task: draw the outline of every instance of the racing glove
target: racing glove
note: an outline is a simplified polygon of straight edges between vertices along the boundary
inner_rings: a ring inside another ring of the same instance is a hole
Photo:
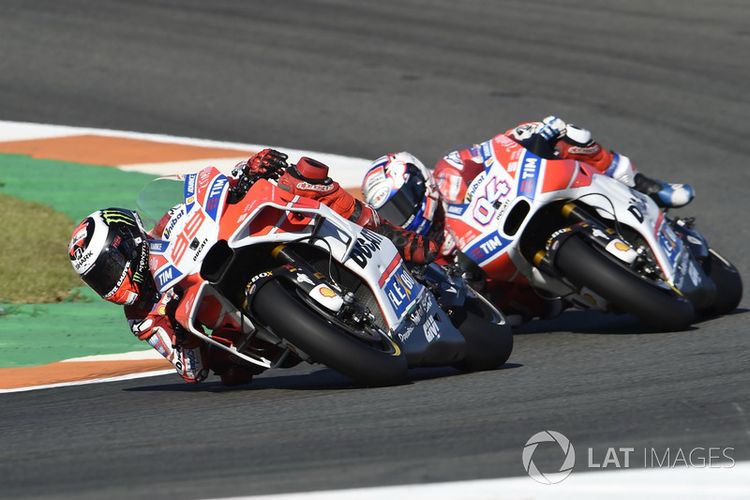
[[[557,140],[565,135],[567,124],[561,119],[551,115],[545,118],[540,122],[528,122],[522,123],[507,131],[506,134],[521,144],[534,139],[541,139],[553,145]]]
[[[181,331],[181,329],[168,314],[173,308],[169,302],[176,303],[175,295],[171,290],[162,296],[149,313],[144,318],[129,318],[131,330],[136,337],[145,341],[173,365],[180,376],[188,383],[195,383],[200,382],[208,376],[209,370],[204,360],[203,343],[193,336]]]
[[[240,172],[246,175],[251,176],[263,177],[277,179],[283,170],[288,166],[286,161],[288,157],[287,155],[271,148],[266,148],[250,157],[248,160],[237,165],[233,171],[233,175],[238,176]]]
[[[561,119],[555,116],[551,115],[544,118],[541,123],[539,123],[533,132],[540,135],[549,142],[553,142],[565,136],[567,127],[567,124]]]
[[[427,264],[433,261],[437,257],[440,247],[438,243],[414,232],[402,228],[387,221],[383,218],[374,230],[392,241],[405,261],[417,264]]]

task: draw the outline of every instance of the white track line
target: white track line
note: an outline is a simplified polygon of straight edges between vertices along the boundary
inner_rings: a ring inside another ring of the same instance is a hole
[[[175,369],[166,369],[164,370],[159,370],[102,378],[49,384],[9,389],[0,389],[0,394],[24,392],[46,389],[85,385],[101,383],[122,381],[136,379],[165,375],[170,374],[175,374]]]
[[[238,157],[242,158],[242,153],[248,151],[257,151],[270,146],[264,145],[182,137],[162,134],[155,134],[94,128],[65,126],[24,122],[0,121],[0,141],[40,139],[48,137],[61,137],[84,134],[91,134],[114,137],[121,137],[195,146],[212,147],[238,150]],[[293,164],[302,156],[310,156],[328,165],[331,169],[331,176],[343,186],[359,186],[371,160],[355,157],[289,148],[280,146],[271,146],[287,154]],[[208,166],[212,160],[201,160],[202,166]],[[125,167],[130,170],[138,169],[137,164]],[[150,174],[153,164],[146,164],[147,170]]]
[[[352,489],[256,496],[232,497],[231,500],[378,500],[386,499],[433,500],[454,500],[458,499],[487,500],[505,499],[520,500],[552,500],[563,499],[590,500],[603,498],[629,500],[638,496],[647,498],[676,499],[718,498],[747,500],[750,496],[750,462],[741,462],[730,468],[698,468],[628,469],[594,472],[575,472],[561,483],[550,485],[539,484],[527,476],[509,478]],[[517,458],[521,466],[521,449]]]
[[[123,361],[159,360],[164,360],[164,357],[155,350],[151,348],[147,350],[133,351],[124,353],[108,354],[92,355],[66,359],[60,362],[100,362]]]

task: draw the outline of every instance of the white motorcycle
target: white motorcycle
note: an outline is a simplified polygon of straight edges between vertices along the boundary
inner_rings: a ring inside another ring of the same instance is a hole
[[[644,323],[663,330],[679,330],[688,327],[699,315],[721,315],[736,308],[742,297],[742,283],[736,268],[709,246],[705,238],[694,228],[692,219],[671,218],[648,197],[578,161],[542,158],[504,135],[480,145],[485,170],[468,186],[465,203],[448,206],[446,223],[456,240],[464,266],[495,282],[513,282],[530,286],[544,297],[559,298],[576,307],[634,314]]]
[[[245,177],[232,189],[226,176],[210,167],[174,183],[173,179],[159,179],[146,186],[137,203],[142,214],[155,222],[169,209],[161,239],[150,241],[150,267],[160,291],[175,289],[181,298],[175,317],[185,330],[215,348],[230,352],[235,362],[258,372],[271,368],[291,367],[302,361],[323,363],[365,385],[398,384],[406,379],[409,366],[453,365],[468,370],[492,369],[507,361],[512,348],[512,334],[502,315],[462,280],[433,265],[410,272],[390,240],[350,222],[317,201],[289,194],[267,179]]]

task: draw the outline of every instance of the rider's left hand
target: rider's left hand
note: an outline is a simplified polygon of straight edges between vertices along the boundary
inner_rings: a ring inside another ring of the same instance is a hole
[[[554,141],[566,135],[567,124],[560,118],[551,115],[543,119],[538,129],[534,132],[540,135],[548,141]]]
[[[250,175],[262,175],[266,177],[277,178],[288,166],[286,161],[288,157],[287,155],[271,148],[266,148],[252,156],[247,160],[247,164],[243,173]]]

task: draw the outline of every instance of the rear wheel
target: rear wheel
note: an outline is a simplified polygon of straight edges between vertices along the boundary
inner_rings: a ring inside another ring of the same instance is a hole
[[[479,298],[468,298],[462,308],[457,308],[450,311],[451,321],[464,337],[466,341],[466,357],[455,367],[465,371],[477,371],[494,369],[504,364],[511,354],[513,347],[513,337],[510,325],[504,320],[499,325],[496,312]]]
[[[742,299],[743,287],[741,277],[736,267],[713,250],[710,250],[709,258],[703,266],[707,274],[714,282],[717,289],[714,302],[709,307],[699,310],[699,313],[706,316],[717,316],[726,314],[736,309]]]
[[[360,384],[373,386],[390,385],[405,382],[407,375],[407,360],[400,347],[383,333],[379,337],[366,341],[356,330],[348,331],[344,324],[328,320],[302,302],[293,287],[288,287],[275,279],[264,284],[257,292],[252,304],[253,316],[263,324],[269,327],[279,336],[287,340],[310,356],[315,361],[326,365],[350,377]]]
[[[629,270],[605,255],[576,236],[571,236],[564,241],[558,250],[555,259],[555,266],[577,287],[587,287],[622,310],[635,315],[644,323],[662,330],[684,330],[693,322],[695,314],[691,303],[674,292],[662,288]]]

